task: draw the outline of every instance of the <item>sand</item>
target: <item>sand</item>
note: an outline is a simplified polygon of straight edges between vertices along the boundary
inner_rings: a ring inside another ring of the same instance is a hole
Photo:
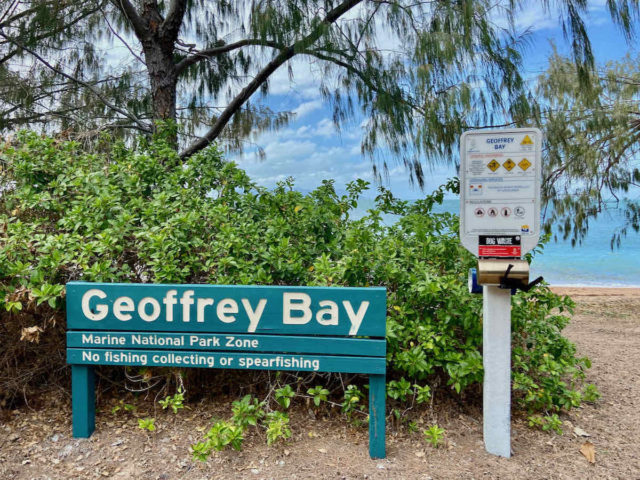
[[[612,296],[621,297],[631,297],[640,298],[640,288],[636,287],[583,287],[561,286],[552,286],[551,290],[560,295],[568,295],[572,297],[584,297],[599,296],[608,297]]]

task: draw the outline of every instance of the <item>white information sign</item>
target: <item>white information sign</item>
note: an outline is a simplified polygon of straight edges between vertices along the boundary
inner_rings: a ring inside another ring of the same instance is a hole
[[[461,191],[460,218],[460,233],[461,243],[474,254],[481,257],[518,257],[536,247],[540,234],[540,202],[542,133],[536,128],[481,130],[463,132],[461,141],[460,187]]]

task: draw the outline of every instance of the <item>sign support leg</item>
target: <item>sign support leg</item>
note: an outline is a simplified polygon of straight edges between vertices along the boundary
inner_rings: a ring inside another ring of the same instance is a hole
[[[485,285],[483,289],[483,361],[484,371],[483,394],[483,429],[485,448],[488,453],[508,458],[511,456],[510,433],[511,385],[511,290]]]
[[[86,438],[90,437],[94,430],[95,426],[95,376],[93,367],[86,365],[72,365],[72,433],[74,438]]]
[[[370,374],[369,379],[369,449],[371,458],[386,458],[385,439],[385,418],[386,374]]]

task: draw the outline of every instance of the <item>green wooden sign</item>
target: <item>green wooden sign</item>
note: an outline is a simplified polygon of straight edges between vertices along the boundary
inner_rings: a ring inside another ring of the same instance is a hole
[[[384,356],[386,352],[386,343],[384,339],[340,338],[315,336],[311,337],[286,335],[257,335],[145,332],[121,332],[67,331],[67,346],[71,348],[111,348],[144,349],[173,348],[177,350],[200,350],[264,352],[287,351],[294,353],[308,353],[377,356]]]
[[[274,370],[302,371],[380,374],[385,373],[385,359],[364,357],[319,355],[264,354],[205,352],[171,351],[141,351],[106,349],[69,349],[67,359],[69,364],[152,366],[169,366],[236,369]]]
[[[94,365],[153,366],[359,373],[370,374],[370,456],[382,459],[385,455],[386,290],[382,288],[366,288],[120,284],[72,282],[67,285],[67,362],[72,365],[73,436],[89,437],[95,428]]]
[[[72,282],[67,285],[67,320],[69,329],[193,332],[218,332],[352,336],[385,336],[384,318],[386,314],[386,292],[384,288],[289,287],[273,286],[162,285],[152,284],[119,284]]]

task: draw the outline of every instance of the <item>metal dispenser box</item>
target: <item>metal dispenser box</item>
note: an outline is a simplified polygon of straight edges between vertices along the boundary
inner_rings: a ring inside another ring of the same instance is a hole
[[[514,288],[527,287],[529,284],[529,264],[525,260],[517,259],[479,259],[477,270],[477,283],[481,285],[496,285],[501,286],[507,283],[513,283],[519,286]]]

